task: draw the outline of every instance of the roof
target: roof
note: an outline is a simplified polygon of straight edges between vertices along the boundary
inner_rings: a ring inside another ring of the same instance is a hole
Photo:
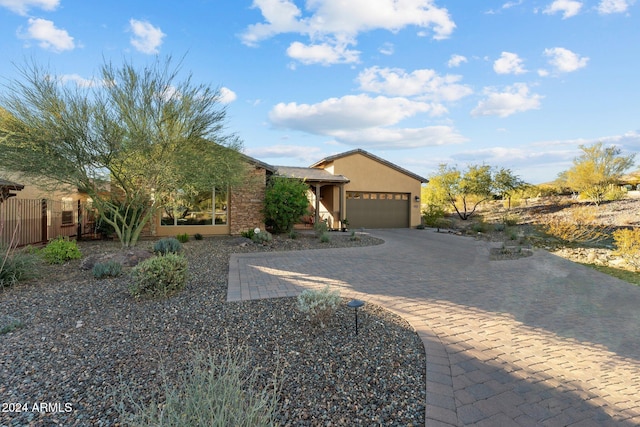
[[[323,169],[315,168],[279,166],[275,166],[276,170],[275,174],[282,177],[303,179],[307,182],[319,182],[342,183],[348,183],[350,180],[342,175],[334,175]]]
[[[257,167],[263,168],[268,171],[273,173],[276,169],[277,168],[273,166],[256,159],[245,154],[241,152],[239,152],[240,156],[246,161],[251,164],[252,164]]]
[[[321,167],[321,165],[332,162],[335,160],[357,154],[360,154],[380,163],[397,171],[415,179],[423,183],[427,183],[428,179],[418,175],[403,168],[397,165],[372,154],[362,149],[356,149],[331,156],[325,158],[311,165],[311,168]]]
[[[20,190],[24,189],[24,185],[16,183],[0,178],[0,187],[5,187],[12,190]]]

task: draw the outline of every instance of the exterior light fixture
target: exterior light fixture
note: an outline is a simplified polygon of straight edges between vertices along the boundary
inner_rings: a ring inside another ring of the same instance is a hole
[[[420,197],[416,195],[414,198],[415,202],[419,202],[420,201]]]
[[[349,307],[354,308],[355,316],[355,332],[357,336],[358,334],[358,317],[357,313],[358,308],[363,306],[365,304],[364,302],[360,300],[355,299],[346,304]]]

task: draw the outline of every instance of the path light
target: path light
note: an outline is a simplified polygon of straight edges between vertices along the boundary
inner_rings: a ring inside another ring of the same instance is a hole
[[[360,300],[354,299],[347,304],[348,307],[350,307],[354,308],[355,316],[355,328],[356,336],[358,333],[358,317],[357,313],[358,308],[363,306],[365,304],[364,302]]]

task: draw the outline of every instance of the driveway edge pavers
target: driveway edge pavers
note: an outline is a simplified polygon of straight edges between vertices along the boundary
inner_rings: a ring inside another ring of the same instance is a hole
[[[640,329],[640,289],[590,269],[540,251],[524,260],[488,262],[490,244],[472,239],[425,232],[388,230],[371,233],[386,240],[381,246],[232,255],[230,260],[228,301],[294,296],[307,288],[320,288],[327,283],[348,298],[356,298],[381,306],[406,320],[422,340],[426,356],[426,393],[425,418],[427,426],[464,426],[537,425],[550,426],[606,425],[631,426],[640,425],[640,347],[638,333]],[[426,254],[403,253],[404,244]]]

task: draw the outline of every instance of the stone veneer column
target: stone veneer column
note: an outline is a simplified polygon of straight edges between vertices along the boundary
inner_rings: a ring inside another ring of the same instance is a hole
[[[231,189],[229,218],[230,224],[229,232],[233,235],[239,235],[241,232],[258,227],[261,229],[265,229],[264,216],[262,212],[264,201],[266,185],[266,171],[262,168],[256,168],[249,172],[244,185]]]

